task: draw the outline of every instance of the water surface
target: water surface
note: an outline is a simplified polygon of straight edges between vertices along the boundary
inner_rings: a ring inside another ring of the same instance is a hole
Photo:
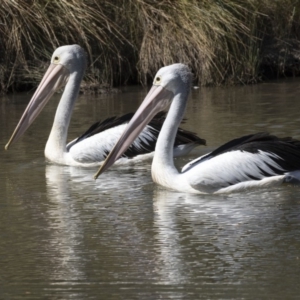
[[[300,291],[300,188],[288,186],[267,190],[238,194],[212,196],[206,195],[192,195],[169,191],[151,182],[150,163],[109,170],[96,181],[92,178],[96,170],[53,165],[45,162],[43,151],[53,120],[55,111],[60,95],[56,95],[22,139],[7,152],[3,149],[30,98],[31,93],[6,96],[0,100],[0,253],[0,299],[276,299],[298,299]],[[207,140],[208,146],[196,149],[190,156],[176,160],[177,165],[181,165],[231,139],[243,135],[260,131],[268,131],[280,136],[292,136],[300,139],[300,121],[299,80],[288,80],[257,85],[226,88],[209,88],[193,91],[186,114],[187,119],[184,127],[195,132]],[[126,88],[121,95],[80,96],[75,108],[69,132],[70,140],[80,134],[94,121],[135,110],[147,91],[140,88]]]

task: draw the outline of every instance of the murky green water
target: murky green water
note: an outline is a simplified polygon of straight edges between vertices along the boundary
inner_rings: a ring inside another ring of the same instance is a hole
[[[150,173],[150,163],[121,169],[112,169],[101,176],[99,181],[93,181],[94,170],[52,165],[45,163],[43,151],[52,123],[59,96],[51,102],[22,139],[8,151],[2,150],[32,94],[10,95],[0,101],[0,299],[299,299],[300,290],[300,187],[281,187],[272,190],[222,196],[203,196],[171,192],[152,183]],[[179,165],[235,137],[259,131],[269,131],[277,135],[300,138],[300,80],[289,80],[244,87],[203,89],[193,91],[187,111],[185,128],[195,131],[202,137],[206,138],[209,146],[193,152],[191,156],[177,161]],[[74,138],[93,122],[106,117],[135,110],[145,94],[145,90],[135,88],[125,90],[122,94],[97,97],[81,96],[76,106],[70,129],[70,139]]]

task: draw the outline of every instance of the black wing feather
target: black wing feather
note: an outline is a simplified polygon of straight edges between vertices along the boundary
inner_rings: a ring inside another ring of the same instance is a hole
[[[271,158],[283,169],[279,169],[266,163],[263,163],[266,165],[277,174],[279,175],[289,171],[295,171],[300,169],[300,141],[289,137],[280,138],[265,132],[261,132],[259,133],[253,134],[234,139],[228,142],[211,152],[197,160],[194,161],[185,171],[189,170],[190,168],[203,161],[217,156],[227,152],[234,151],[238,151],[253,153],[264,152],[276,155],[276,157]],[[271,176],[262,168],[260,168],[261,172],[264,176]]]
[[[157,139],[162,126],[166,116],[166,112],[160,112],[154,117],[148,125],[148,130],[150,130],[154,138],[149,139],[145,141],[141,140],[138,147],[136,147],[132,144],[123,155],[123,157],[132,158],[138,155],[145,154],[149,153],[154,151]],[[77,139],[71,146],[89,137],[106,130],[122,124],[127,123],[130,121],[134,114],[135,113],[129,113],[117,118],[116,116],[108,118],[101,122],[101,121],[95,123],[86,131],[80,136]],[[200,145],[206,145],[206,141],[198,137],[195,133],[179,128],[175,139],[174,146],[182,145],[192,143]],[[109,152],[105,153],[105,156],[107,156]]]
[[[120,117],[115,116],[111,117],[108,118],[103,121],[99,121],[90,126],[82,135],[77,138],[76,143],[77,143],[83,140],[96,134],[119,125],[121,125],[130,121],[134,114],[132,113],[128,113]]]

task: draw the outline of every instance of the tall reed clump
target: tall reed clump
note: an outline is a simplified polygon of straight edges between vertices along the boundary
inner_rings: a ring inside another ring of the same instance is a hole
[[[142,41],[134,44],[139,44],[139,57],[138,68],[143,82],[149,72],[154,73],[160,66],[180,61],[190,65],[201,84],[219,84],[227,81],[250,82],[256,80],[257,69],[259,62],[259,46],[260,42],[253,34],[255,30],[255,19],[258,14],[249,2],[248,7],[238,1],[190,0],[191,1],[179,0],[175,1],[169,0],[163,1],[131,0],[132,6],[135,6],[135,15],[139,17],[135,22],[142,25]]]
[[[42,0],[2,0],[0,12],[1,47],[0,54],[0,89],[5,92],[9,89],[19,89],[27,85],[36,84],[48,64],[53,51],[60,45],[77,43],[84,47],[88,54],[90,65],[87,77],[91,81],[110,83],[121,74],[123,65],[130,58],[120,54],[121,49],[131,48],[130,41],[126,39],[114,18],[116,9],[110,0],[93,0],[86,1],[74,0],[48,1]]]
[[[255,5],[261,14],[259,21],[259,27],[262,38],[262,45],[260,71],[268,77],[277,77],[281,75],[300,75],[300,1],[288,0],[279,1],[265,0],[255,0]]]
[[[288,61],[287,57],[299,41],[300,1],[288,0],[277,1],[267,0],[154,0],[16,0],[2,0],[0,12],[0,55],[0,89],[3,93],[9,90],[19,90],[36,84],[41,77],[53,50],[60,45],[78,43],[87,50],[90,64],[85,80],[93,83],[123,84],[127,82],[147,82],[161,66],[176,62],[186,62],[192,69],[198,82],[203,85],[229,83],[250,83],[258,81],[264,68],[271,62],[278,73],[284,73]]]

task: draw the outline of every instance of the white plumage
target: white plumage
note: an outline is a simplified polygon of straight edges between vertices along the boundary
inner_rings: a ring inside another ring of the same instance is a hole
[[[110,128],[101,133],[101,138],[97,135],[93,135],[86,140],[86,142],[80,142],[73,145],[69,150],[69,152],[73,159],[79,162],[84,163],[102,162],[118,140],[126,127],[128,123],[126,123],[121,125]],[[142,142],[150,146],[150,141],[157,139],[154,134],[149,130],[142,131],[138,138],[133,142],[133,146],[142,153]],[[97,149],[97,151],[94,150]]]
[[[224,193],[242,191],[253,188],[274,186],[286,182],[294,183],[300,181],[300,141],[290,138],[280,138],[264,133],[259,133],[242,137],[231,141],[211,152],[191,162],[184,166],[181,173],[175,168],[172,155],[173,151],[172,144],[175,138],[176,131],[183,117],[186,106],[192,80],[192,75],[188,67],[182,64],[175,64],[161,69],[156,74],[152,88],[130,122],[122,136],[98,172],[95,177],[110,167],[127,148],[138,133],[137,129],[142,130],[154,114],[164,109],[171,103],[168,115],[160,132],[156,146],[152,167],[152,179],[158,184],[177,191],[193,193]]]
[[[127,114],[119,118],[113,117],[93,125],[80,137],[67,144],[67,134],[73,108],[78,96],[80,84],[86,67],[86,56],[84,50],[78,45],[61,46],[53,52],[51,63],[41,82],[27,107],[6,147],[18,140],[36,118],[56,90],[65,85],[64,90],[55,115],[54,122],[45,149],[45,156],[50,161],[59,164],[77,166],[92,166],[101,164],[121,135],[133,114]],[[126,159],[123,159],[118,162],[124,163],[130,160],[132,162],[136,157],[139,160],[146,159],[152,156],[157,138],[163,122],[164,117],[160,114],[159,116],[155,116],[132,144],[124,155]],[[179,156],[187,154],[195,147],[201,144],[205,144],[205,141],[199,138],[194,134],[185,130],[179,129],[174,142],[175,150],[174,154]]]

